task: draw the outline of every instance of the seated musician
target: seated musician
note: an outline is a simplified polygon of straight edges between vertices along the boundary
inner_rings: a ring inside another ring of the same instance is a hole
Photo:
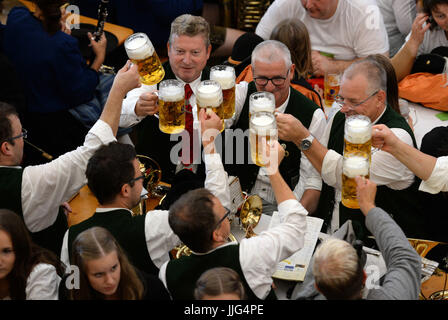
[[[231,122],[226,122],[233,129],[240,129],[244,131],[249,128],[249,105],[250,95],[256,92],[266,91],[272,93],[275,99],[275,113],[282,113],[289,114],[300,120],[310,131],[313,136],[320,139],[325,129],[326,123],[325,114],[315,103],[307,98],[301,93],[291,87],[291,81],[294,77],[295,71],[295,65],[292,61],[290,52],[287,46],[277,40],[267,40],[257,45],[252,53],[252,64],[254,80],[249,83],[243,82],[239,83],[244,99],[237,99],[235,103],[235,115]],[[301,148],[290,142],[281,141],[286,147],[287,155],[281,164],[280,169],[283,178],[294,192],[295,196],[310,213],[314,212],[319,198],[321,185],[321,178],[306,157],[304,157]],[[265,169],[249,163],[246,157],[243,164],[237,160],[240,156],[237,151],[233,152],[234,158],[229,162],[226,155],[226,171],[231,175],[238,176],[243,190],[252,194],[258,194],[263,200],[263,214],[271,214],[276,208],[276,201]],[[226,140],[225,145],[227,154],[229,148],[239,147],[234,138],[238,132],[226,130],[225,136]]]
[[[168,210],[154,210],[142,215],[133,216],[131,209],[139,204],[143,186],[143,177],[134,147],[130,145],[117,143],[112,143],[97,150],[88,162],[86,173],[89,188],[98,200],[100,204],[93,216],[69,228],[65,235],[61,255],[61,261],[69,264],[72,244],[78,234],[94,226],[100,226],[109,230],[126,252],[132,264],[146,273],[157,275],[162,264],[169,260],[169,251],[180,244],[178,237],[173,232],[168,223]],[[204,158],[206,169],[205,187],[225,204],[230,205],[230,198],[226,174],[219,159],[219,155],[215,153],[212,142],[203,140],[204,149],[208,145]],[[201,122],[203,133],[209,129],[220,128],[221,121],[217,116],[206,118],[204,112],[200,112],[204,116]]]
[[[14,108],[4,103],[0,103],[0,207],[9,209],[19,214],[23,219],[27,228],[31,232],[32,240],[39,245],[49,249],[59,255],[61,248],[63,236],[67,228],[67,221],[65,215],[60,207],[61,203],[69,200],[85,183],[85,169],[89,158],[100,146],[115,141],[122,101],[128,91],[139,85],[137,67],[129,68],[129,63],[118,72],[104,109],[100,118],[86,136],[84,145],[44,165],[20,167],[23,156],[24,139],[27,134]]]
[[[182,242],[192,250],[192,254],[168,261],[161,267],[159,277],[164,283],[174,300],[194,300],[194,293],[197,281],[206,270],[217,267],[228,267],[237,272],[243,284],[248,299],[268,299],[275,298],[275,294],[272,290],[272,276],[276,270],[278,263],[303,247],[307,212],[298,201],[278,171],[278,164],[284,156],[284,150],[277,141],[271,149],[277,153],[270,161],[268,173],[279,207],[279,212],[281,224],[249,239],[244,239],[239,243],[227,241],[230,233],[229,210],[225,208],[226,204],[205,189],[192,190],[185,194],[171,206],[169,213],[169,223],[173,231],[178,235]]]

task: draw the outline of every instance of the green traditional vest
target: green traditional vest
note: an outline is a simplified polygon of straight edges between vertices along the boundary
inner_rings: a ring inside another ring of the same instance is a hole
[[[127,209],[120,209],[106,212],[95,212],[93,216],[82,222],[69,228],[68,243],[68,249],[71,254],[72,243],[80,233],[92,227],[102,227],[108,230],[116,239],[127,255],[132,264],[137,268],[150,274],[157,275],[159,270],[154,264],[149,255],[145,235],[145,219],[146,215],[141,215],[133,216]]]
[[[162,172],[162,179],[164,182],[171,183],[174,176],[175,175],[176,165],[171,162],[170,153],[172,149],[181,140],[171,141],[170,138],[171,134],[166,134],[160,131],[158,118],[153,116],[146,117],[136,126],[137,136],[136,150],[138,154],[149,156],[160,164]],[[176,79],[175,75],[170,66],[168,61],[163,64],[165,72],[164,80],[171,79]],[[210,73],[209,67],[205,67],[202,72],[201,81],[209,79]]]
[[[2,167],[0,170],[0,208],[8,209],[18,214],[23,220],[22,202],[21,195],[22,183],[23,169]],[[68,227],[66,217],[62,209],[60,208],[55,222],[49,227],[38,232],[30,232],[33,242],[40,246],[53,251],[58,257],[60,254],[64,235]]]
[[[415,237],[419,238],[423,234],[422,226],[423,216],[420,205],[418,201],[417,192],[420,181],[417,177],[411,186],[403,190],[394,190],[386,186],[378,186],[375,202],[377,206],[386,211],[397,223],[408,237]],[[339,202],[339,226],[343,225],[347,220],[351,220],[356,234],[357,238],[366,241],[370,234],[365,225],[365,217],[359,209],[350,209],[346,207]],[[317,210],[315,215],[324,219],[324,231],[327,228],[331,221],[335,200],[335,189],[323,182],[321,194]],[[339,111],[334,117],[327,147],[343,155],[345,115]],[[413,132],[404,118],[389,107],[387,106],[385,112],[376,124],[384,124],[390,128],[400,128],[405,130],[411,136],[415,148],[417,146]]]
[[[201,276],[203,272],[216,267],[227,267],[237,272],[244,286],[246,294],[248,300],[256,300],[258,299],[249,286],[245,278],[240,265],[239,252],[239,244],[225,246],[203,255],[199,255],[193,254],[189,256],[184,256],[178,259],[172,260],[168,263],[166,270],[166,277],[167,287],[174,301],[175,300],[194,300],[194,291],[197,279]],[[276,299],[275,293],[271,290],[266,300]]]
[[[248,136],[244,138],[244,148],[239,147],[234,137],[231,141],[232,130],[225,130],[225,143],[226,149],[222,158],[225,164],[225,168],[229,175],[238,176],[242,187],[243,191],[250,192],[257,178],[260,167],[254,164],[250,163],[250,148]],[[289,101],[285,110],[284,114],[290,114],[299,119],[306,128],[310,126],[314,113],[319,107],[313,102],[296,90],[291,87]],[[279,172],[292,190],[298,183],[300,176],[300,168],[301,152],[294,143],[279,140],[280,143],[286,145],[286,149],[289,155],[284,158],[279,167]],[[258,92],[254,82],[250,82],[244,105],[237,123],[230,129],[241,129],[244,133],[249,127],[249,98],[252,93]],[[226,154],[231,147],[233,147],[233,159],[229,162],[226,158]],[[244,161],[241,165],[241,155],[237,155],[237,150],[244,150]]]

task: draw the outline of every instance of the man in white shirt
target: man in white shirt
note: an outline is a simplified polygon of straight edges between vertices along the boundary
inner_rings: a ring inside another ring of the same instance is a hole
[[[330,119],[323,137],[320,141],[311,139],[310,132],[296,119],[288,115],[278,114],[277,119],[280,138],[300,144],[311,142],[310,148],[304,152],[307,158],[320,173],[324,182],[316,215],[324,219],[324,223],[329,233],[333,233],[347,220],[351,219],[356,235],[364,241],[369,234],[365,228],[364,219],[359,210],[349,209],[341,204],[343,146],[344,142],[344,127],[346,117],[358,114],[368,116],[373,124],[385,124],[390,127],[400,140],[409,145],[417,146],[412,131],[404,118],[386,105],[386,75],[384,70],[377,62],[366,60],[353,63],[344,73],[339,94],[339,102],[343,107]],[[415,196],[418,185],[413,173],[397,159],[390,154],[381,150],[372,153],[370,168],[370,179],[378,185],[377,203],[393,216],[395,220],[409,237],[416,237],[420,234],[421,212]]]
[[[173,232],[168,223],[168,210],[152,210],[143,215],[133,216],[131,209],[138,205],[143,186],[143,177],[133,146],[115,143],[101,148],[96,152],[89,161],[86,172],[89,187],[98,200],[100,204],[93,216],[82,222],[69,228],[64,237],[63,245],[61,253],[61,260],[68,265],[70,261],[71,246],[77,235],[91,227],[100,226],[109,230],[126,252],[133,265],[141,270],[157,276],[160,266],[169,259],[169,251],[180,244],[178,237]],[[230,207],[230,196],[227,175],[223,168],[219,154],[215,153],[214,144],[214,139],[207,138],[203,140],[203,144],[205,152],[204,159],[206,170],[205,187],[225,205]],[[217,134],[221,125],[221,121],[217,115],[206,116],[205,111],[200,111],[202,131],[214,130]]]
[[[231,210],[225,208],[225,204],[204,189],[193,190],[185,194],[175,203],[171,206],[169,214],[169,224],[182,241],[186,245],[192,250],[192,254],[165,263],[160,270],[159,277],[165,285],[174,300],[194,299],[193,294],[196,282],[203,272],[215,267],[229,267],[238,273],[243,284],[248,300],[276,298],[272,288],[272,276],[276,269],[279,262],[303,247],[307,212],[295,198],[291,190],[281,176],[278,170],[278,163],[274,165],[270,163],[269,178],[279,206],[280,224],[251,238],[242,240],[239,244],[235,242],[228,242],[230,231],[230,223],[228,219]],[[278,142],[271,149],[277,152],[279,163],[285,154]]]
[[[289,49],[281,42],[274,40],[266,40],[256,46],[252,53],[252,59],[251,64],[253,69],[254,81],[250,83],[240,82],[236,98],[234,119],[226,123],[233,131],[226,130],[226,150],[225,163],[226,171],[231,175],[238,176],[243,190],[251,194],[258,194],[263,200],[263,214],[272,214],[276,209],[275,197],[265,168],[261,168],[249,162],[250,157],[248,154],[244,159],[244,163],[239,162],[243,148],[249,151],[249,146],[239,143],[237,128],[248,133],[249,125],[249,97],[256,92],[269,92],[273,94],[275,99],[275,113],[288,113],[301,120],[314,136],[319,139],[325,131],[326,119],[324,112],[312,101],[290,86],[294,73],[295,66],[292,62]],[[287,155],[280,166],[280,171],[284,180],[294,192],[295,196],[310,213],[315,211],[320,194],[321,184],[321,179],[319,174],[297,146],[290,142],[280,141],[286,150]],[[233,148],[233,159],[228,159],[227,154]]]
[[[128,91],[139,86],[138,74],[136,65],[129,69],[130,63],[120,70],[115,79],[106,104],[100,118],[87,135],[83,146],[58,158],[47,164],[36,166],[20,167],[23,155],[23,148],[26,131],[22,126],[18,116],[13,109],[2,104],[0,108],[1,117],[0,156],[0,206],[12,210],[21,216],[36,243],[59,254],[61,248],[63,235],[67,227],[66,217],[60,207],[62,203],[68,201],[85,183],[85,169],[89,158],[100,146],[115,141],[121,109],[122,100]]]
[[[269,7],[257,26],[255,33],[265,39],[269,39],[276,24],[286,18],[296,18],[301,20],[307,27],[310,37],[312,48],[312,57],[315,76],[324,76],[325,72],[338,73],[342,72],[355,60],[373,54],[379,54],[388,55],[389,47],[387,34],[381,14],[375,2],[367,0],[276,0]]]

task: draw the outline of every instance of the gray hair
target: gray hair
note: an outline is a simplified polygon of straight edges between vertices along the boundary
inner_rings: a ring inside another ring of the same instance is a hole
[[[318,246],[314,255],[313,272],[316,284],[324,295],[329,299],[349,299],[358,297],[361,293],[363,279],[362,266],[360,270],[359,258],[355,249],[351,244],[343,240],[332,238],[328,238],[322,244]]]
[[[209,24],[203,17],[199,16],[195,16],[188,14],[184,14],[179,16],[172,22],[171,26],[171,30],[169,38],[169,44],[172,45],[174,36],[178,36],[185,35],[191,37],[198,35],[202,35],[207,48],[210,44],[210,28]]]
[[[387,75],[383,67],[376,61],[367,59],[355,61],[347,68],[343,74],[342,78],[342,82],[346,79],[353,79],[353,77],[359,74],[364,75],[367,80],[368,85],[366,90],[366,94],[371,94],[376,91],[381,90],[385,92],[387,97]]]
[[[259,61],[267,63],[275,62],[283,59],[285,63],[286,68],[288,69],[292,66],[291,54],[287,46],[281,42],[276,40],[265,40],[256,46],[253,51],[251,61],[252,66],[254,66],[255,61]]]

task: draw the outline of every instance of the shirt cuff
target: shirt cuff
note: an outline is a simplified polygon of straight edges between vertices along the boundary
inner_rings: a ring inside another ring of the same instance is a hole
[[[338,169],[339,162],[342,158],[342,156],[338,153],[333,150],[329,149],[325,156],[323,160],[321,173],[323,181],[326,183],[330,186],[336,186],[338,182],[337,176],[342,172]]]
[[[447,185],[448,181],[446,177],[448,173],[448,157],[438,157],[433,170],[430,177],[426,180],[421,182],[419,189],[420,191],[427,192],[433,194],[439,193],[441,191],[447,191]]]
[[[220,154],[216,153],[211,153],[213,154],[204,154],[204,161],[208,172],[210,170],[215,170],[223,168],[223,164],[222,163]]]
[[[116,139],[111,128],[108,123],[104,122],[104,121],[99,119],[93,126],[90,130],[89,132],[93,134],[99,138],[103,144],[107,144],[111,142],[116,141]]]
[[[307,215],[308,213],[299,202],[295,199],[288,199],[278,204],[278,209],[279,217],[282,217],[290,213],[301,213]]]

